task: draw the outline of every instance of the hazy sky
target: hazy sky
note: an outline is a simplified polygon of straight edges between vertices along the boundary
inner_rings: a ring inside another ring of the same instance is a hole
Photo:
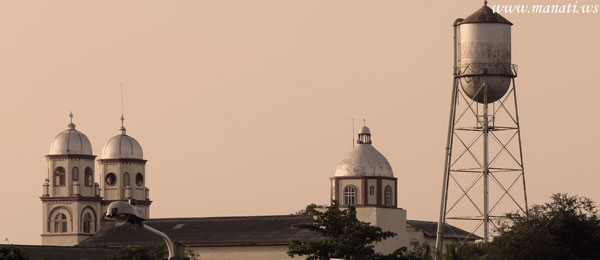
[[[105,142],[118,132],[121,109],[119,84],[123,83],[127,133],[136,138],[145,150],[147,186],[150,190],[152,217],[186,217],[287,214],[298,211],[310,203],[328,204],[330,179],[339,161],[352,149],[351,118],[367,118],[375,146],[388,158],[398,179],[398,205],[408,210],[408,219],[437,220],[452,79],[452,22],[479,9],[483,1],[317,0],[114,1],[51,1],[1,0],[0,5],[0,155],[2,168],[0,186],[0,241],[7,237],[11,243],[39,244],[42,229],[41,202],[42,184],[47,175],[46,155],[54,136],[67,128],[69,110],[75,114],[74,122],[90,139],[97,156]],[[529,202],[542,204],[555,192],[578,194],[600,201],[598,160],[600,143],[598,106],[600,65],[600,15],[546,14],[506,14],[513,23],[513,63],[520,65],[517,84]],[[566,1],[524,1],[511,3],[570,3]],[[600,4],[600,0],[589,0],[584,3]]]

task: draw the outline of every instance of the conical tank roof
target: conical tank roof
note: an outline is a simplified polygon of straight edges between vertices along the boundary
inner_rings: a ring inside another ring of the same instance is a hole
[[[484,6],[475,12],[464,19],[460,24],[477,23],[501,23],[506,24],[513,25],[512,23],[505,18],[499,14],[495,12],[489,7],[485,4]]]

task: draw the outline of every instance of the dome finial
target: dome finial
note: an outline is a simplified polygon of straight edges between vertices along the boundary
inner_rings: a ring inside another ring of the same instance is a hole
[[[120,129],[118,130],[120,131],[122,135],[126,135],[126,128],[124,126],[124,121],[125,119],[123,113],[120,118],[122,124]]]
[[[70,120],[70,122],[68,126],[70,130],[71,129],[74,130],[75,128],[75,123],[74,125],[73,120],[74,114],[73,116],[72,110],[69,114]]]
[[[484,0],[484,6],[487,6],[488,2],[487,0]]]
[[[370,129],[366,126],[366,119],[363,119],[363,126],[360,130],[358,134],[358,138],[357,143],[360,144],[372,144],[371,137]]]

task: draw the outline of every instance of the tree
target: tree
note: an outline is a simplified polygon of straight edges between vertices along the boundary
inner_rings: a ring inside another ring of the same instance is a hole
[[[486,251],[492,259],[558,259],[600,259],[600,219],[594,202],[588,198],[557,193],[553,195],[551,202],[534,206],[530,209],[528,214],[512,214],[508,216],[508,221],[501,224],[498,230],[499,234],[490,244]]]
[[[29,259],[23,249],[18,247],[12,246],[0,246],[0,260],[27,260]]]
[[[135,248],[133,247],[122,248],[114,254],[109,257],[108,256],[108,260],[163,260],[168,257],[168,252],[167,248],[165,244],[153,244],[151,245],[146,245]]]
[[[345,210],[340,210],[339,205],[337,201],[333,201],[331,205],[326,207],[325,210],[319,210],[316,205],[312,204],[306,207],[304,213],[313,216],[314,222],[296,224],[294,228],[306,229],[317,233],[321,235],[322,239],[310,241],[305,241],[293,240],[289,246],[287,254],[292,257],[297,256],[307,256],[306,260],[324,260],[333,258],[348,259],[422,259],[417,257],[412,257],[406,248],[400,248],[390,255],[383,255],[374,252],[374,244],[388,238],[395,236],[396,234],[371,225],[356,218],[356,210],[352,205]]]
[[[551,202],[540,205],[534,205],[527,214],[509,214],[506,221],[502,222],[497,230],[498,234],[489,244],[477,244],[454,246],[448,246],[443,258],[447,260],[470,259],[501,260],[506,259],[517,260],[524,259],[567,260],[575,260],[600,259],[600,219],[594,202],[587,198],[558,193],[553,195]]]

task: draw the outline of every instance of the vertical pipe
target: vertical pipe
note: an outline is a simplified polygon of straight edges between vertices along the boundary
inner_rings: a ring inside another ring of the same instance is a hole
[[[445,158],[443,178],[441,200],[440,213],[436,235],[436,249],[441,253],[443,245],[444,229],[446,218],[447,196],[451,158],[453,136],[456,105],[459,80],[458,56],[457,53],[458,43],[457,36],[458,24],[464,19],[458,18],[453,22],[454,36],[454,43],[453,50],[454,48],[453,75],[453,85],[451,97],[449,123],[447,137],[447,144],[445,148]]]
[[[483,112],[483,169],[482,174],[483,172],[484,198],[484,214],[483,218],[484,232],[484,243],[487,243],[489,240],[489,185],[488,173],[489,175],[488,148],[489,150],[488,137],[488,107],[487,96],[488,92],[487,77],[483,86],[484,93]]]
[[[515,118],[517,125],[517,129],[519,144],[519,149],[521,165],[523,185],[524,195],[525,208],[526,212],[524,213],[528,214],[528,203],[527,199],[526,186],[524,170],[524,163],[523,156],[521,139],[520,124],[518,110],[517,101],[516,86],[514,76],[512,79],[513,88],[513,92],[515,105]]]

